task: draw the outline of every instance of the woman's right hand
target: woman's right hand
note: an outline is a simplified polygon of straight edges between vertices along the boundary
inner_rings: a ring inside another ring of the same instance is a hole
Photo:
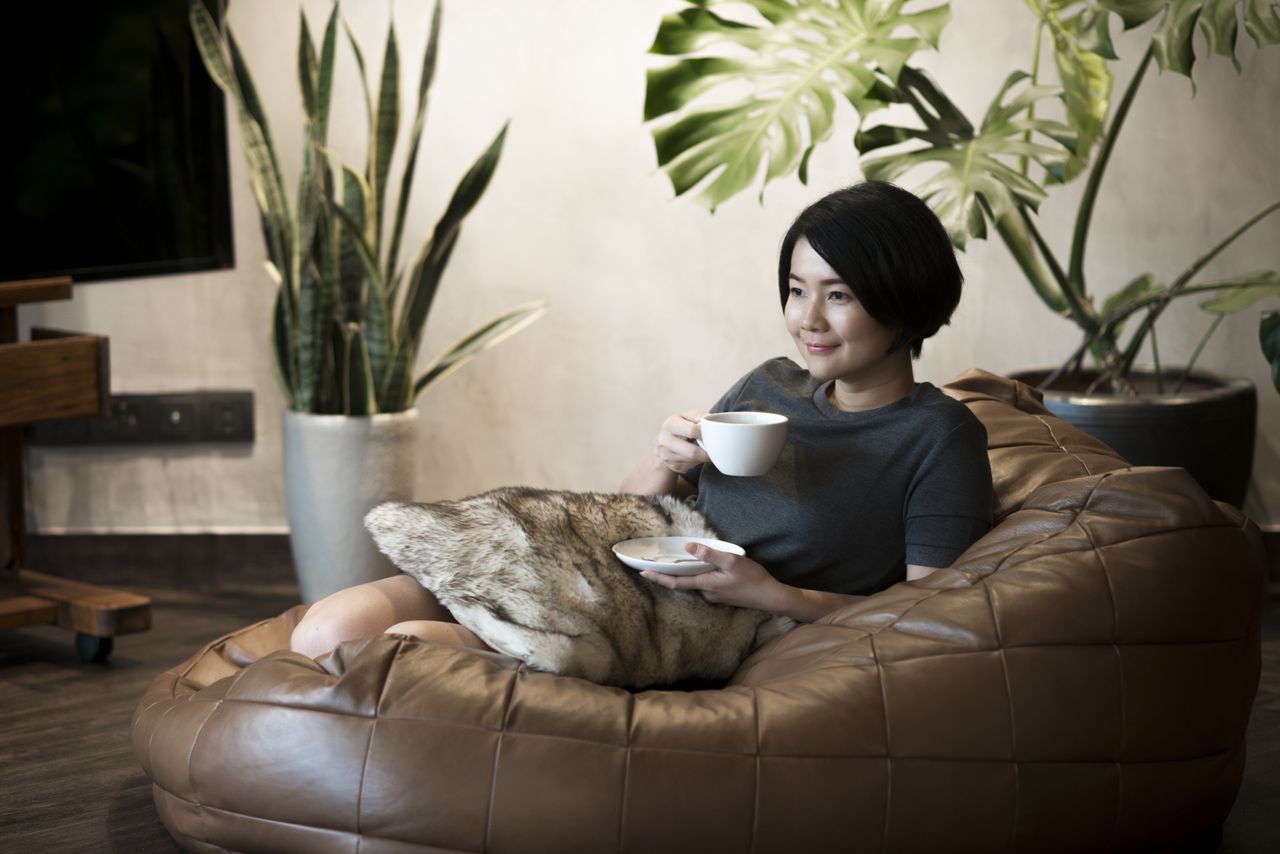
[[[678,474],[686,472],[699,464],[709,462],[709,455],[694,441],[700,437],[700,420],[707,413],[702,410],[691,410],[671,416],[664,421],[655,448],[656,457],[667,469]]]

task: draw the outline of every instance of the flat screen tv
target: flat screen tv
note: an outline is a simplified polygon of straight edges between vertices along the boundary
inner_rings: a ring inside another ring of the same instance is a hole
[[[63,274],[87,281],[232,267],[233,251],[223,96],[207,76],[189,30],[186,0],[40,0],[13,6],[0,33],[0,80],[5,85],[4,128],[0,136],[0,282]],[[204,0],[219,21],[222,0]]]

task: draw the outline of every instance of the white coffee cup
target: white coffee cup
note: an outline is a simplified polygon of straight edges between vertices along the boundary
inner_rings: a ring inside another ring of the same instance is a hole
[[[778,458],[786,439],[788,420],[785,416],[772,413],[744,411],[707,414],[700,421],[701,440],[697,443],[707,452],[716,468],[725,475],[742,476],[757,476],[766,473]]]

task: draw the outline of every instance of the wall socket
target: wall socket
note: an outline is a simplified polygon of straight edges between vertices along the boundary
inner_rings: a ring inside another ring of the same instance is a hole
[[[198,391],[179,393],[134,394],[112,394],[110,401],[110,416],[100,416],[41,423],[26,428],[25,441],[34,445],[163,444],[209,442],[254,442],[254,397],[252,391]]]

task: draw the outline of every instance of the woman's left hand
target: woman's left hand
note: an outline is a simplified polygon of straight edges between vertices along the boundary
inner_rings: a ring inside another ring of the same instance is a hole
[[[678,576],[647,570],[640,573],[647,581],[675,590],[699,590],[708,602],[757,609],[778,614],[788,586],[778,581],[761,565],[746,557],[696,544],[690,544],[686,549],[693,557],[711,564],[714,569],[696,575]]]

